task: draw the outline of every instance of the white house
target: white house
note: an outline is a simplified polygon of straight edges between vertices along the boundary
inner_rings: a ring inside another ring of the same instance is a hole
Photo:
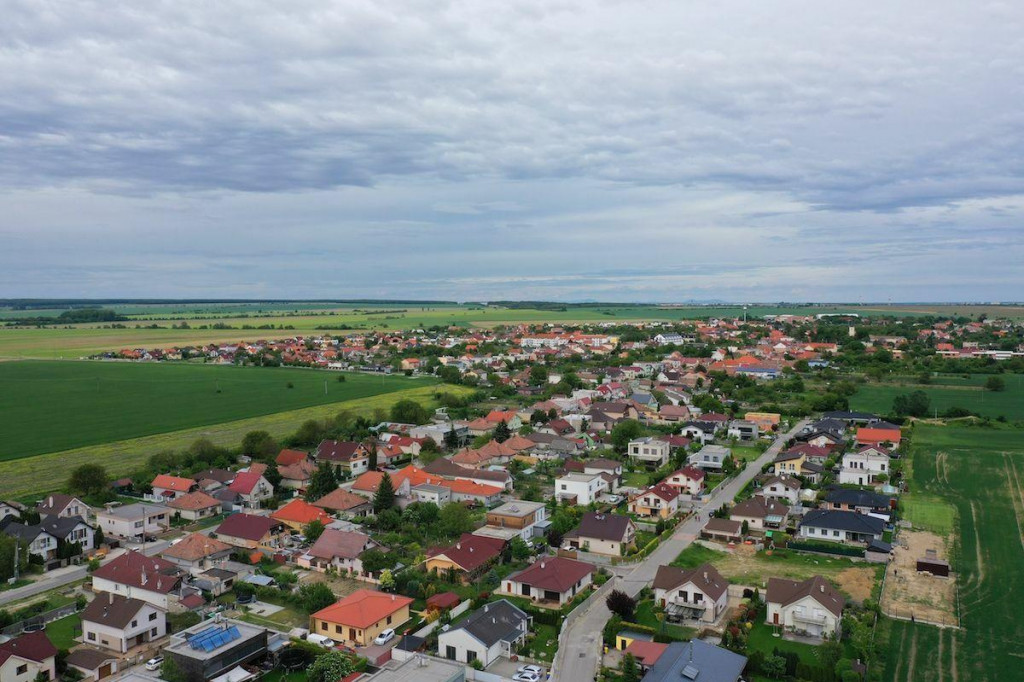
[[[119,653],[126,653],[132,648],[159,639],[168,633],[166,613],[163,609],[140,599],[127,597],[112,593],[100,593],[81,613],[83,642]]]
[[[591,564],[562,557],[542,557],[525,569],[509,576],[502,581],[496,593],[526,598],[532,601],[553,602],[560,605],[572,601],[576,595],[585,590],[592,584],[592,575],[595,570]]]
[[[727,435],[730,438],[735,438],[742,441],[753,441],[757,439],[759,435],[759,428],[757,424],[751,421],[743,420],[733,420],[728,424]]]
[[[166,507],[158,505],[137,503],[101,510],[96,513],[97,525],[103,532],[104,536],[111,536],[138,541],[145,534],[154,534],[162,532],[168,528],[171,514]]]
[[[839,478],[839,484],[869,485],[875,482],[876,477],[882,474],[889,475],[890,471],[890,459],[888,455],[877,448],[869,446],[856,451],[843,454]]]
[[[41,673],[48,680],[56,680],[56,658],[58,651],[43,631],[21,634],[21,635],[0,644],[0,679],[4,682],[34,682]]]
[[[451,660],[470,664],[477,660],[485,667],[501,657],[510,658],[518,646],[522,644],[531,628],[531,617],[508,601],[503,599],[483,605],[452,628],[438,635],[438,655]]]
[[[716,445],[705,445],[696,453],[690,455],[688,461],[689,465],[706,470],[720,470],[723,468],[725,459],[731,455],[731,450],[727,447]]]
[[[714,623],[725,612],[728,602],[728,581],[709,563],[690,569],[684,569],[668,565],[659,566],[652,585],[656,604],[664,608],[666,619],[671,622],[697,621],[701,623]]]
[[[177,603],[181,591],[183,571],[173,563],[158,557],[148,557],[136,551],[128,551],[96,570],[92,575],[93,592],[109,592],[141,600],[165,610]]]
[[[828,637],[839,630],[845,599],[826,579],[819,575],[801,582],[773,577],[769,579],[766,595],[767,609],[767,622],[783,629],[817,637]]]
[[[627,447],[627,455],[634,460],[658,469],[668,463],[671,452],[671,447],[666,441],[657,440],[652,437],[647,437],[630,441]]]
[[[595,501],[600,494],[609,490],[609,484],[602,474],[588,474],[576,472],[569,472],[555,479],[555,495],[557,499],[575,498],[576,505],[586,505]]]
[[[860,543],[867,544],[874,540],[880,540],[884,534],[885,520],[872,514],[863,514],[853,511],[821,509],[816,509],[807,513],[800,522],[799,535],[802,539],[813,540],[821,540],[842,543]]]
[[[701,494],[704,490],[706,474],[703,470],[692,466],[688,466],[674,472],[664,479],[663,483],[677,489],[682,494],[693,496]]]
[[[760,494],[767,499],[775,499],[780,500],[791,506],[795,506],[798,504],[801,490],[801,484],[799,480],[793,477],[787,476],[775,476],[764,482]]]

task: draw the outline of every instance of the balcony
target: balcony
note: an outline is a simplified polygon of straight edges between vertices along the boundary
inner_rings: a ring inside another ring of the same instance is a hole
[[[803,612],[793,611],[791,615],[792,618],[795,622],[819,625],[824,625],[828,622],[824,615],[817,617],[812,614],[808,614]]]

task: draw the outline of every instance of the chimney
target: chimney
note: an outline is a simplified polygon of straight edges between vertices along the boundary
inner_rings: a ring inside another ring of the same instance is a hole
[[[144,567],[141,573],[141,584],[144,585],[147,583],[147,577]]]
[[[824,587],[824,585],[820,585],[820,592],[823,593],[825,592]]]
[[[461,542],[460,542],[456,544],[456,548],[459,550],[461,550]]]
[[[705,581],[708,581],[708,572],[706,571],[704,571],[703,576]]]
[[[394,594],[391,595],[392,601],[396,601],[396,595]]]
[[[108,594],[109,599],[108,601],[110,605],[112,605],[114,601],[113,598],[114,594],[111,592],[109,593]]]
[[[51,495],[48,499],[48,506],[52,507],[54,502],[53,498]]]

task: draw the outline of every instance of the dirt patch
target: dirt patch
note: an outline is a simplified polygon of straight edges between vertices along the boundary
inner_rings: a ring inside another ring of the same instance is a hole
[[[819,574],[833,581],[856,602],[861,602],[870,597],[876,579],[877,569],[874,565],[850,566],[849,561],[822,557],[804,561],[773,561],[758,555],[755,546],[737,545],[734,550],[713,561],[715,567],[732,582],[759,588],[763,591],[770,577],[787,578],[793,580],[804,580]]]
[[[956,625],[955,602],[956,576],[952,573],[946,579],[915,570],[917,560],[926,556],[926,550],[935,550],[939,559],[947,559],[947,540],[933,533],[922,531],[903,531],[899,535],[893,551],[893,557],[886,569],[886,579],[881,601],[882,610],[888,615],[905,619],[910,618],[938,624]]]

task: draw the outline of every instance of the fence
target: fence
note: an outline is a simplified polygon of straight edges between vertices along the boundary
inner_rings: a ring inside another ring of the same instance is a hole
[[[419,630],[414,633],[415,636],[425,638],[442,624],[439,619],[427,624]],[[450,615],[452,619],[460,615],[469,609],[472,602],[467,599],[457,605],[450,610]]]
[[[3,628],[0,633],[13,636],[21,634],[26,626],[30,624],[40,623],[44,624],[67,616],[77,612],[77,605],[73,603],[58,608],[43,612]]]

